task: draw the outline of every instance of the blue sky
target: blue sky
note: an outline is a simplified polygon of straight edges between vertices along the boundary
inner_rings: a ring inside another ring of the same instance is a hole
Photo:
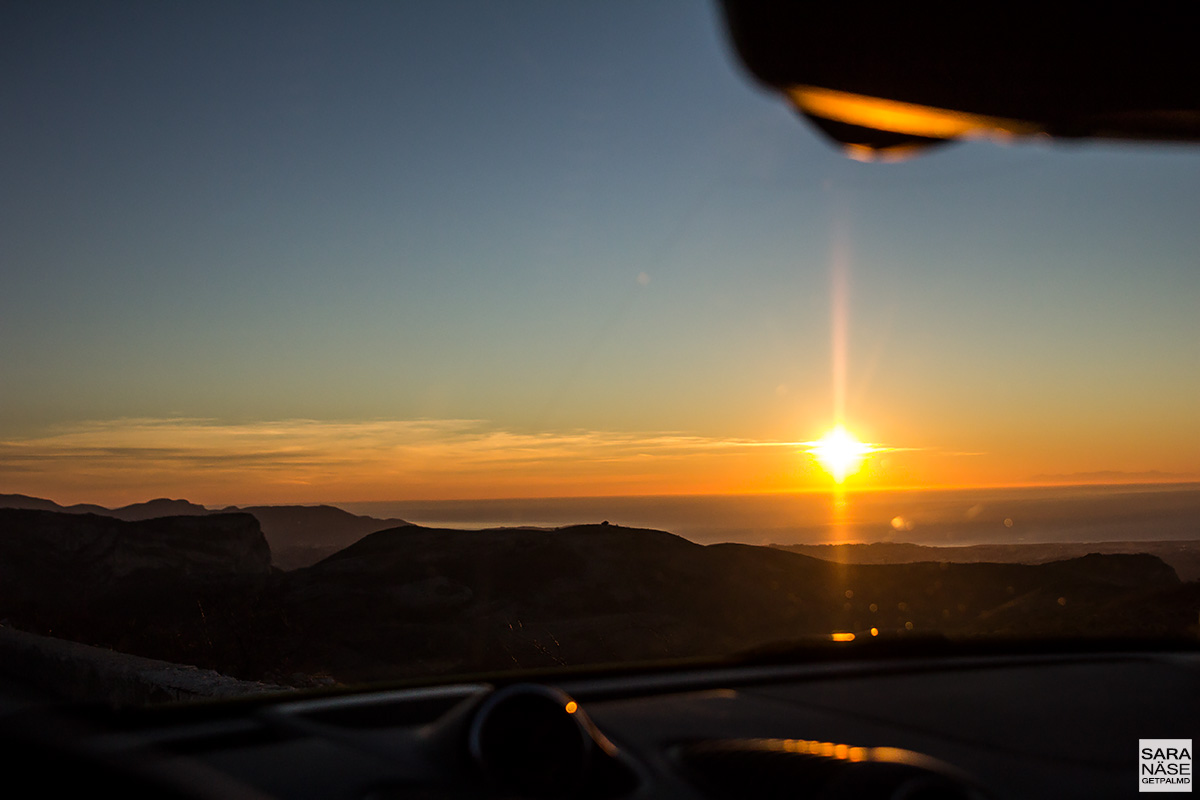
[[[844,260],[848,295],[847,415],[864,438],[896,447],[891,482],[1020,482],[1036,474],[1121,470],[1200,478],[1200,340],[1195,319],[1200,303],[1200,153],[1180,147],[961,144],[900,165],[864,165],[846,159],[741,73],[726,46],[714,6],[697,3],[261,3],[8,4],[0,13],[0,339],[0,485],[83,501],[197,486],[198,500],[368,499],[605,491],[705,491],[804,488],[814,476],[793,447],[762,461],[677,459],[630,471],[638,440],[781,444],[811,440],[833,421],[830,351],[832,263]],[[356,480],[408,447],[415,423],[509,441],[567,442],[552,470],[498,483],[437,454],[355,494]],[[296,490],[231,467],[272,430],[311,454],[312,472]],[[210,429],[203,468],[155,456]],[[382,435],[372,453],[338,454],[348,426]],[[581,433],[624,446],[621,457],[568,449]]]

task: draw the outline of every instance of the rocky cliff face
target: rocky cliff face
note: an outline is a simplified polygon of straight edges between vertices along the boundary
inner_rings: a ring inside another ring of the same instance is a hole
[[[168,517],[205,516],[216,514],[251,513],[258,521],[271,550],[274,566],[284,569],[293,569],[311,565],[371,533],[410,524],[404,520],[392,518],[384,519],[355,515],[331,506],[259,506],[240,508],[232,505],[218,512],[182,499],[161,498],[111,509],[87,504],[63,506],[50,500],[17,494],[0,494],[0,509],[18,509],[59,512],[80,515],[90,514],[132,522]]]
[[[270,551],[256,519],[250,514],[169,517],[133,522],[89,514],[74,514],[32,510],[0,509],[0,580],[11,589],[35,579],[38,583],[99,589],[132,578],[147,578],[158,574],[175,579],[183,577],[260,575],[270,573]]]

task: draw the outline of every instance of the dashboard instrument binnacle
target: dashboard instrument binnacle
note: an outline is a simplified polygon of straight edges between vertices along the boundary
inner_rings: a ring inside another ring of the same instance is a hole
[[[108,784],[128,795],[193,797],[368,798],[757,798],[951,798],[1124,797],[1137,791],[1137,739],[1150,736],[1194,737],[1200,710],[1200,654],[1174,651],[985,656],[726,667],[604,675],[502,685],[481,682],[322,697],[276,699],[143,710],[108,722],[94,715],[59,753],[64,766],[81,754],[112,769],[88,773],[91,788]],[[121,769],[134,763],[143,767],[120,779]]]

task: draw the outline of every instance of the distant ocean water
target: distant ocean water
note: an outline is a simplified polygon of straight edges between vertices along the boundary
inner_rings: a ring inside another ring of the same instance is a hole
[[[1200,539],[1200,484],[1131,485],[854,492],[839,498],[831,494],[714,495],[367,502],[334,503],[350,512],[384,518],[393,516],[430,527],[477,528],[516,526],[555,527],[572,524],[601,522],[669,531],[699,543],[800,544],[891,541],[936,545]]]

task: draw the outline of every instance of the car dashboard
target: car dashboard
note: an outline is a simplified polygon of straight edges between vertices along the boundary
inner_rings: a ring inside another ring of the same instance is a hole
[[[52,726],[44,709],[25,709],[4,719],[9,775],[26,772],[51,789],[111,787],[126,796],[333,798],[481,797],[694,798],[776,797],[951,798],[1124,797],[1138,791],[1138,738],[1168,736],[1191,737],[1200,712],[1200,654],[1168,651],[882,659],[677,669],[466,683],[311,697],[297,696],[144,710],[124,715],[59,716]]]

